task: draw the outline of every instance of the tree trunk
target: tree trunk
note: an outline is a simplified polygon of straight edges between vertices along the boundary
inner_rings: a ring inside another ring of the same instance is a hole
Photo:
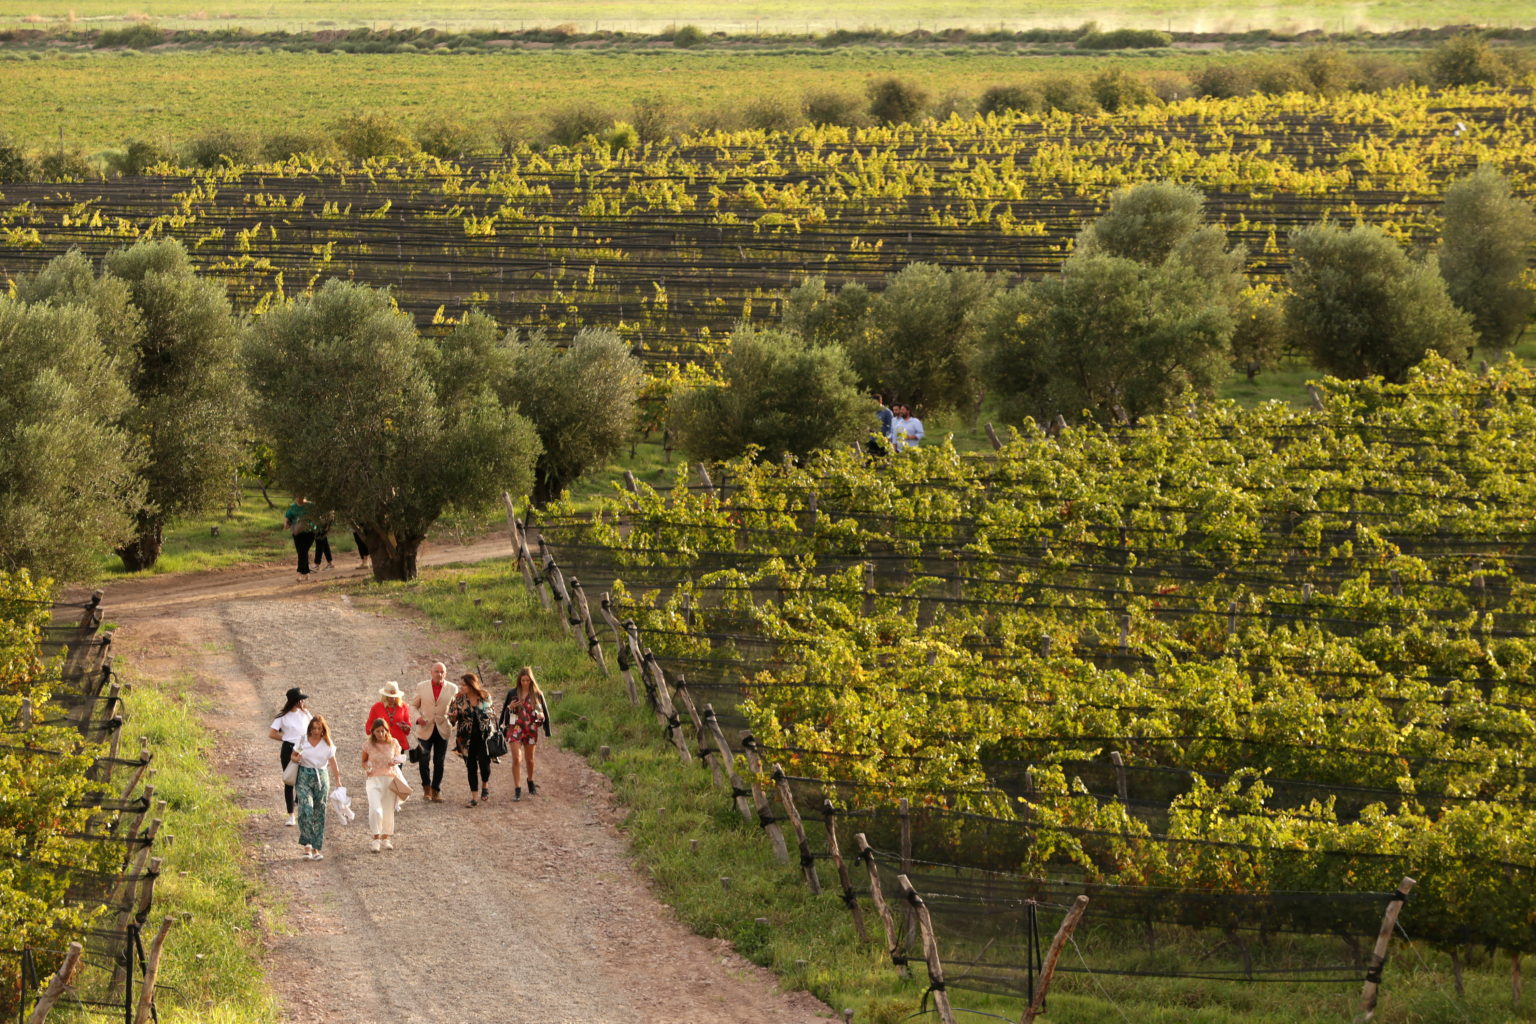
[[[424,537],[399,536],[372,526],[364,526],[361,531],[368,547],[374,579],[379,582],[413,580],[417,575],[417,554]]]
[[[136,535],[130,543],[115,550],[127,571],[139,571],[150,568],[156,563],[163,547],[163,521],[158,517],[142,511],[136,515]]]

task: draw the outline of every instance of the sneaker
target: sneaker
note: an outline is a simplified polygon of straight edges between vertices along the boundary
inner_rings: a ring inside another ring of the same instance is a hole
[[[373,839],[370,844],[370,848],[371,852],[378,853],[381,849],[382,841],[378,839]]]
[[[521,787],[515,787],[514,792],[514,801],[520,801],[521,799],[522,791]]]
[[[290,813],[285,822],[285,826],[291,827],[296,825],[296,813]]]
[[[322,860],[324,857],[323,853],[319,851],[315,851],[313,855],[310,859],[317,861]]]
[[[309,860],[313,859],[314,853],[314,849],[304,845],[302,857],[305,860]]]
[[[533,779],[529,778],[527,784],[527,788],[530,795],[536,795],[538,791],[536,784]]]
[[[383,841],[383,848],[387,850],[394,850],[394,845],[391,839],[387,838]]]

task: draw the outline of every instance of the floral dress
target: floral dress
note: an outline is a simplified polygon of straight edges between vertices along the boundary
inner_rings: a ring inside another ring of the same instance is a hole
[[[503,727],[509,744],[522,743],[530,746],[536,744],[541,726],[544,720],[544,713],[540,696],[537,692],[531,693],[527,699],[520,699],[517,695],[517,691],[513,690],[509,695],[502,716]]]

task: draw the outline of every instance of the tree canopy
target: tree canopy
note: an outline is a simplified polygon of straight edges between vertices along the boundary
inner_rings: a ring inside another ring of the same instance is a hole
[[[360,531],[369,546],[376,579],[407,579],[415,576],[417,551],[433,523],[449,509],[477,511],[488,506],[505,490],[519,497],[529,492],[540,445],[532,424],[507,403],[520,393],[513,356],[489,319],[473,313],[439,339],[419,335],[410,317],[396,307],[387,292],[333,279],[315,293],[266,312],[251,328],[247,350],[259,424],[272,439],[280,479],[294,491]]]
[[[139,477],[140,453],[120,424],[130,406],[130,394],[117,363],[101,345],[96,314],[84,306],[50,307],[0,298],[0,571],[28,568],[70,580],[86,576],[107,546],[128,540],[133,535],[133,515],[142,505],[146,483]]]
[[[1320,225],[1302,229],[1292,236],[1294,256],[1289,278],[1290,294],[1286,302],[1287,318],[1294,337],[1320,368],[1343,377],[1379,376],[1397,383],[1431,350],[1455,361],[1465,361],[1475,341],[1469,317],[1452,304],[1444,282],[1433,265],[1411,261],[1394,240],[1375,226],[1361,225],[1347,229]]]
[[[577,479],[612,456],[634,434],[638,413],[638,399],[644,380],[643,369],[626,344],[612,330],[588,328],[578,332],[569,346],[563,350],[538,333],[516,347],[516,369],[520,388],[519,408],[535,425],[543,449],[535,467],[534,501],[542,503],[556,498]]]
[[[1511,347],[1525,328],[1536,300],[1536,295],[1525,281],[1527,256],[1536,240],[1536,215],[1531,206],[1514,195],[1507,180],[1490,167],[1484,166],[1447,188],[1443,205],[1441,243],[1437,251],[1438,267],[1452,301],[1471,317],[1480,344],[1499,351]]]
[[[764,459],[805,456],[814,450],[866,440],[875,423],[875,406],[859,388],[845,352],[835,345],[814,346],[789,331],[742,329],[734,336],[730,350],[721,359],[723,383],[681,392],[671,400],[669,418],[682,449],[693,458],[714,461],[729,460],[755,447]]]

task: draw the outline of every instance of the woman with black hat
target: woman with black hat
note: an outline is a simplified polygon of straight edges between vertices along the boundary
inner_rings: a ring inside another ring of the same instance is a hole
[[[282,769],[286,772],[297,744],[304,739],[312,714],[307,708],[307,696],[296,686],[287,691],[285,704],[269,728],[269,738],[281,742],[280,761]],[[284,789],[285,806],[288,816],[285,825],[292,826],[296,825],[294,785],[285,782]]]

